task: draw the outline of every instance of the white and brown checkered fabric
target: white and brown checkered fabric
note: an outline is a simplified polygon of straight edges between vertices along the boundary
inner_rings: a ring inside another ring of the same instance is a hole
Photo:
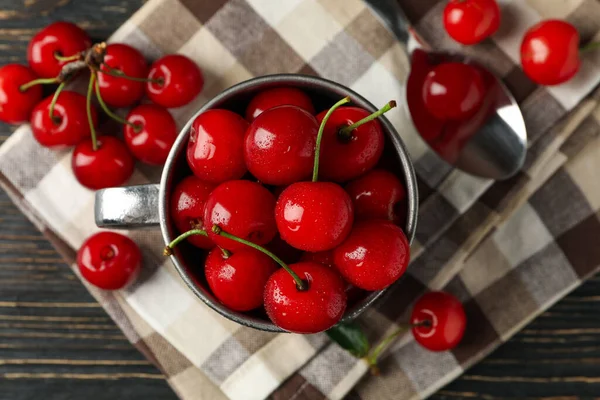
[[[353,399],[423,399],[471,366],[600,267],[600,251],[596,243],[600,233],[600,138],[600,93],[591,93],[600,80],[600,57],[586,56],[581,73],[571,83],[553,88],[536,87],[518,67],[518,46],[525,28],[546,17],[566,18],[578,27],[584,41],[600,37],[600,3],[596,0],[503,0],[503,26],[493,39],[465,50],[502,77],[522,106],[531,142],[525,169],[511,180],[497,183],[471,177],[447,166],[426,147],[399,112],[388,113],[408,147],[417,171],[421,203],[413,260],[406,276],[359,320],[372,340],[377,340],[405,320],[411,304],[423,291],[443,288],[457,295],[465,304],[469,322],[468,334],[457,349],[444,353],[428,353],[407,336],[397,342],[382,363],[383,374],[377,378],[366,375],[366,367],[321,335],[270,334],[243,327],[219,316],[194,297],[160,253],[163,245],[159,232],[127,231],[142,247],[145,258],[143,276],[133,288],[111,293],[88,288],[134,344],[163,371],[170,384],[182,399],[340,399],[351,393]],[[320,75],[347,85],[377,104],[400,98],[409,63],[403,49],[361,0],[151,0],[111,37],[112,42],[124,42],[139,48],[150,60],[175,51],[196,60],[206,75],[205,90],[192,104],[172,111],[180,127],[206,101],[229,86],[255,76],[282,72]],[[44,232],[70,263],[84,239],[98,230],[93,220],[93,193],[81,187],[72,176],[69,152],[54,152],[37,146],[27,125],[20,127],[0,149],[0,181],[23,212]],[[457,48],[444,33],[439,19],[445,2],[438,0],[403,0],[399,1],[421,35],[435,48]],[[161,170],[140,165],[129,184],[157,182]],[[100,128],[105,132],[118,131],[118,127],[109,124]]]

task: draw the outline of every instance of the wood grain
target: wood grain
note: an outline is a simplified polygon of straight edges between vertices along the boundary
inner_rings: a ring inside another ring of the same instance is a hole
[[[103,310],[90,296],[47,241],[12,204],[4,192],[0,192],[0,400],[55,400],[78,399],[98,400],[131,399],[176,399],[175,395],[164,381],[162,375],[131,346]],[[513,339],[431,398],[436,399],[540,399],[555,400],[600,398],[600,278],[595,277],[534,321]],[[30,38],[36,31],[50,22],[61,19],[74,22],[85,28],[95,38],[105,38],[142,4],[144,0],[0,0],[0,64],[25,61],[25,51]],[[9,137],[12,127],[0,124],[0,142]]]

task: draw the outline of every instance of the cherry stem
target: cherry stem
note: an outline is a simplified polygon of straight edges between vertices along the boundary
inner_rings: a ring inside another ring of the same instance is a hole
[[[318,180],[319,165],[320,157],[320,150],[322,138],[325,126],[333,112],[342,105],[350,102],[350,97],[345,97],[333,105],[328,111],[325,115],[323,119],[319,128],[316,142],[315,151],[315,156],[313,170],[312,182],[317,182]]]
[[[100,87],[97,79],[95,82],[95,92],[98,102],[103,110],[109,117],[118,122],[122,124],[131,126],[137,134],[142,128],[139,124],[133,123],[119,116],[111,111],[102,98],[100,91]]]
[[[352,131],[360,126],[377,118],[390,110],[397,106],[396,101],[392,100],[379,110],[364,118],[350,125],[339,130],[338,133],[341,137],[348,139],[351,137]]]
[[[82,54],[80,53],[70,56],[64,56],[60,55],[57,51],[56,53],[55,51],[54,56],[58,61],[65,62],[76,61],[81,59],[82,58]]]
[[[382,352],[386,350],[390,343],[393,341],[403,333],[410,329],[414,327],[430,325],[432,323],[428,320],[425,320],[415,324],[404,324],[390,334],[386,337],[374,348],[370,352],[364,359],[368,364],[370,368],[373,375],[379,375],[379,369],[377,364],[378,358]]]
[[[57,122],[58,118],[54,116],[54,109],[59,96],[66,84],[66,82],[61,82],[63,83],[60,83],[55,92],[50,104],[49,111],[49,116],[52,122]]]
[[[599,48],[600,48],[600,41],[598,42],[592,42],[585,45],[580,48],[580,53],[587,53],[595,50]]]
[[[208,236],[207,232],[203,230],[199,229],[192,229],[182,234],[177,237],[166,246],[163,251],[163,255],[168,256],[173,255],[173,248],[186,239],[191,236],[197,235]]]
[[[142,78],[134,77],[127,75],[121,71],[117,69],[111,67],[105,63],[100,64],[105,68],[97,71],[111,76],[118,77],[133,81],[144,82],[149,82],[163,85],[165,79],[161,78],[156,79]]]
[[[92,115],[91,102],[93,91],[94,86],[96,79],[96,74],[92,71],[88,85],[86,100],[86,110],[88,122],[90,127],[92,146],[93,151],[98,151],[98,145],[96,136],[96,132]]]
[[[55,77],[56,78],[41,78],[33,80],[22,85],[19,88],[20,91],[23,92],[36,85],[43,84],[51,84],[58,83],[59,79]]]
[[[307,283],[300,278],[288,265],[273,253],[261,246],[254,243],[230,234],[224,231],[217,225],[213,225],[212,230],[213,233],[224,237],[237,242],[244,244],[261,252],[268,256],[276,262],[290,274],[294,280],[299,291],[303,291],[308,290]]]

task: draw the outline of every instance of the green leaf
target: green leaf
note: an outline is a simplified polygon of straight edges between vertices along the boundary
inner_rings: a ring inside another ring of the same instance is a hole
[[[354,322],[347,323],[341,323],[333,327],[326,332],[330,339],[336,343],[356,357],[361,358],[366,356],[370,349],[370,345],[366,336],[359,326]]]

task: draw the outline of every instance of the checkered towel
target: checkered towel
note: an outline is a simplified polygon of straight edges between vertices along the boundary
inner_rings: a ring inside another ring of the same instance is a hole
[[[596,176],[600,168],[600,93],[590,93],[600,80],[600,58],[587,55],[580,73],[570,84],[552,88],[536,87],[518,67],[518,46],[523,30],[543,18],[562,17],[577,25],[584,41],[600,37],[600,3],[595,0],[503,0],[503,26],[494,39],[465,50],[502,77],[520,102],[527,124],[530,146],[525,170],[509,181],[496,182],[475,178],[450,168],[426,147],[399,111],[388,114],[410,150],[418,176],[421,205],[412,263],[406,276],[358,321],[374,342],[406,320],[410,305],[423,291],[442,288],[456,294],[465,304],[469,326],[462,344],[452,352],[430,353],[417,346],[408,334],[399,340],[382,360],[382,376],[369,377],[366,366],[327,340],[325,335],[272,334],[242,327],[216,314],[195,298],[161,254],[163,243],[158,231],[126,231],[140,245],[144,254],[144,272],[134,287],[109,293],[88,287],[132,343],[161,369],[181,399],[341,399],[352,390],[353,397],[372,400],[425,398],[498,346],[517,330],[597,270],[600,264],[600,216],[600,182]],[[151,0],[113,35],[110,41],[130,43],[151,59],[175,51],[195,59],[206,75],[205,90],[192,104],[172,111],[180,127],[206,101],[229,86],[255,76],[280,72],[295,72],[320,75],[351,87],[378,106],[401,95],[409,64],[404,50],[361,0]],[[93,193],[77,184],[70,167],[70,152],[53,152],[37,145],[27,125],[20,127],[0,149],[0,182],[23,212],[44,232],[72,265],[76,250],[86,237],[98,231],[93,220]],[[434,48],[458,48],[445,34],[439,22],[444,3],[436,0],[401,0],[401,4],[419,32]],[[157,182],[161,170],[140,165],[129,184]],[[100,128],[105,132],[119,130],[112,124]]]

